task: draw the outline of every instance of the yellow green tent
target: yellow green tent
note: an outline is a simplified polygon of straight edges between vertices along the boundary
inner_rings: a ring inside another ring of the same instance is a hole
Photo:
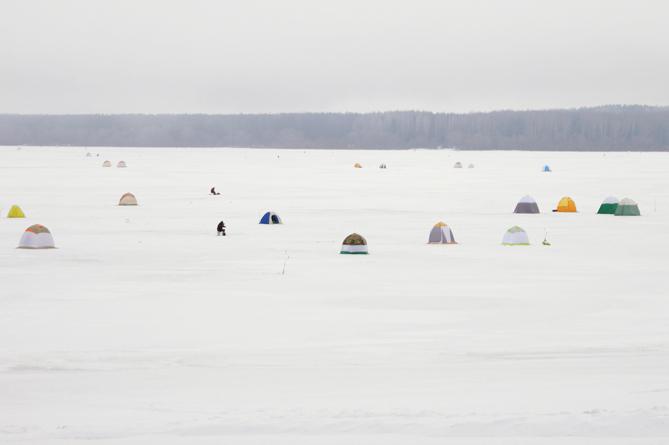
[[[17,205],[13,205],[10,209],[7,215],[7,218],[25,218],[25,215],[21,208]]]

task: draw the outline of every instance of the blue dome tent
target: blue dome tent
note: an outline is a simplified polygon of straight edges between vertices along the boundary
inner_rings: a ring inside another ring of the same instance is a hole
[[[259,223],[262,224],[282,224],[282,221],[280,217],[275,213],[270,211],[267,211],[262,217]]]
[[[543,172],[550,172],[552,171],[549,165],[544,165],[543,170]]]

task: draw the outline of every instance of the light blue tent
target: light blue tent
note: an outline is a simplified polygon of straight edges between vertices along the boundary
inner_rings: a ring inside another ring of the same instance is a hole
[[[282,224],[282,221],[280,217],[276,214],[274,212],[268,211],[262,217],[259,223],[262,224]]]
[[[550,172],[552,171],[549,165],[544,165],[543,170],[543,172]]]

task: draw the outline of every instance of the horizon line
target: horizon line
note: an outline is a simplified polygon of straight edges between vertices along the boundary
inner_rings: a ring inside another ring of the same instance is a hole
[[[30,113],[0,112],[0,116],[73,116],[273,116],[307,114],[317,115],[322,114],[355,114],[362,115],[392,113],[420,113],[454,115],[488,114],[506,112],[522,113],[530,112],[568,111],[591,110],[610,108],[633,108],[664,109],[669,108],[669,105],[623,104],[601,104],[603,105],[547,108],[531,108],[521,109],[503,108],[484,111],[467,111],[463,112],[441,111],[435,111],[420,109],[407,109],[364,111],[297,111],[275,112],[233,112],[217,113],[195,112],[112,112],[108,113],[96,112],[60,113],[50,113],[34,112]]]

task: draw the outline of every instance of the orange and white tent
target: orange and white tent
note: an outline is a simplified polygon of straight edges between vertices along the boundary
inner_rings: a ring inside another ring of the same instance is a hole
[[[55,248],[54,240],[49,230],[44,225],[36,224],[27,228],[20,239],[18,248],[31,249],[42,249]]]

